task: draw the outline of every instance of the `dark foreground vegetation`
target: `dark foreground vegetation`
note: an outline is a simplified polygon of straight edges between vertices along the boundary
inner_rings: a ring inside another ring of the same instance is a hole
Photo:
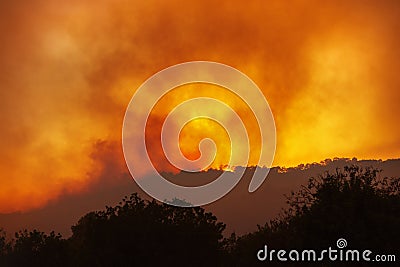
[[[56,233],[45,234],[39,231],[19,231],[12,240],[7,240],[4,230],[0,232],[0,266],[238,266],[251,266],[255,265],[276,266],[294,266],[296,262],[279,262],[275,256],[273,261],[268,260],[261,262],[257,259],[257,252],[266,245],[273,250],[312,249],[319,251],[332,247],[337,249],[336,242],[340,237],[347,240],[346,249],[372,250],[371,259],[376,254],[395,255],[396,262],[380,264],[380,266],[400,266],[400,178],[382,178],[377,170],[369,168],[362,169],[354,165],[332,173],[326,173],[316,178],[312,178],[299,191],[288,194],[288,207],[283,211],[281,216],[259,227],[255,232],[239,237],[233,234],[228,238],[224,238],[223,233],[225,225],[212,214],[199,207],[181,208],[143,200],[135,194],[123,200],[117,207],[107,207],[104,211],[92,212],[82,217],[76,225],[72,226],[72,236],[66,240]],[[369,266],[367,262],[332,262],[327,260],[320,262],[302,262],[300,266]],[[255,203],[255,205],[268,205],[268,203]]]

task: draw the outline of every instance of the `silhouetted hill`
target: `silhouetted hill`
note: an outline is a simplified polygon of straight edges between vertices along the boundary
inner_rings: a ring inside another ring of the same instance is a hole
[[[248,187],[251,177],[244,177],[230,193],[221,199],[204,207],[205,209],[214,213],[222,221],[227,224],[226,235],[233,231],[239,234],[247,233],[257,229],[257,224],[263,225],[267,221],[275,218],[286,205],[284,195],[299,189],[300,185],[306,184],[308,178],[328,171],[332,171],[350,164],[355,164],[361,166],[371,166],[382,170],[381,176],[398,176],[400,172],[400,159],[382,161],[378,160],[335,159],[317,163],[303,165],[293,168],[272,168],[266,180],[260,188],[254,193],[248,193]],[[118,177],[105,177],[90,186],[85,192],[78,194],[67,194],[43,207],[39,209],[21,213],[0,214],[0,226],[4,228],[8,234],[23,229],[39,229],[45,232],[53,230],[61,233],[66,237],[71,235],[70,227],[82,216],[88,212],[102,209],[107,205],[114,205],[119,202],[121,198],[134,192],[138,192],[140,196],[148,199],[147,195],[141,191],[127,173]],[[210,170],[191,178],[193,183],[203,182],[208,179],[212,179],[220,171]],[[169,179],[176,180],[186,183],[187,179],[187,173],[182,173],[175,176],[170,176]]]

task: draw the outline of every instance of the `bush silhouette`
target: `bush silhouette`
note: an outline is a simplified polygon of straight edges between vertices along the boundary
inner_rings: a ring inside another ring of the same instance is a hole
[[[251,263],[255,266],[258,262],[255,255],[265,244],[274,249],[325,249],[329,247],[336,247],[336,240],[343,237],[347,240],[350,248],[361,249],[369,249],[376,253],[396,254],[399,247],[400,233],[400,178],[381,178],[378,170],[371,168],[362,169],[356,166],[350,166],[332,173],[326,173],[316,178],[310,178],[308,184],[296,192],[292,192],[287,198],[288,207],[280,217],[261,227],[255,232],[236,239],[236,244],[231,255],[236,258],[238,266]],[[339,266],[338,261],[331,266]],[[314,266],[321,266],[320,262]],[[348,266],[348,262],[342,266]],[[359,262],[357,266],[362,266]]]
[[[72,227],[73,234],[70,240],[75,255],[74,264],[78,266],[94,265],[99,266],[156,266],[160,265],[175,266],[204,266],[216,263],[221,257],[222,249],[220,241],[223,237],[222,233],[225,227],[223,223],[217,222],[217,218],[210,213],[205,212],[203,208],[187,208],[175,207],[164,204],[159,204],[154,201],[148,202],[141,199],[134,193],[129,199],[125,199],[117,207],[108,207],[105,211],[89,213],[80,220],[77,225]]]
[[[42,232],[35,230],[29,232],[26,230],[20,231],[15,234],[15,239],[13,244],[9,243],[7,245],[7,251],[8,249],[7,257],[3,257],[3,266],[64,266],[68,265],[67,245],[65,240],[63,240],[59,234],[57,236],[53,231],[48,235]]]

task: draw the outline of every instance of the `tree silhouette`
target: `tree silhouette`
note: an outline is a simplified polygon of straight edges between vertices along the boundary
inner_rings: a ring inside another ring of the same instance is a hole
[[[315,178],[310,178],[308,184],[296,192],[292,192],[287,198],[288,207],[280,217],[261,227],[255,232],[236,239],[236,244],[231,254],[236,260],[237,266],[248,265],[257,265],[256,252],[266,244],[270,247],[276,249],[305,249],[309,248],[322,249],[335,245],[336,239],[345,238],[351,248],[368,249],[372,250],[376,253],[388,253],[395,254],[400,245],[400,178],[380,178],[380,171],[372,168],[363,169],[356,166],[350,166],[332,173],[326,173]],[[339,266],[338,261],[331,266]],[[348,261],[342,266],[348,266]],[[314,266],[320,266],[320,262]],[[362,266],[359,262],[358,266]]]
[[[126,198],[117,207],[108,207],[105,211],[89,213],[80,220],[77,225],[72,227],[73,234],[70,240],[75,256],[74,265],[79,266],[93,265],[98,266],[155,266],[159,265],[176,266],[204,266],[215,263],[221,259],[222,249],[220,241],[223,237],[222,233],[225,227],[223,223],[217,222],[217,218],[210,213],[205,212],[203,208],[187,208],[175,207],[164,204],[159,204],[155,201],[148,202],[139,198],[137,194],[132,194],[130,198]]]
[[[5,266],[6,264],[6,257],[10,251],[11,249],[11,245],[8,241],[7,243],[6,235],[5,231],[1,228],[0,229],[0,266]]]
[[[13,240],[13,244],[9,244],[7,257],[3,257],[4,266],[68,266],[68,259],[66,241],[62,239],[61,235],[52,232],[48,235],[42,232],[35,230],[29,232],[26,230],[20,231],[15,234],[15,240]]]

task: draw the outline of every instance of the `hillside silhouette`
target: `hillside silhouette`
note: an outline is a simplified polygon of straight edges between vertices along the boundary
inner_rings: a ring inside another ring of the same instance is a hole
[[[323,249],[334,245],[339,238],[345,238],[350,248],[369,249],[375,253],[397,255],[400,245],[400,178],[382,176],[380,170],[370,167],[364,168],[354,165],[349,165],[331,172],[322,172],[319,176],[312,177],[304,184],[286,195],[287,205],[277,217],[258,226],[258,230],[241,236],[234,234],[224,238],[225,225],[212,213],[200,207],[181,208],[142,199],[136,193],[124,198],[118,205],[99,211],[89,212],[71,227],[72,235],[67,239],[53,232],[47,234],[38,230],[24,230],[17,232],[12,240],[8,240],[4,231],[0,231],[0,266],[189,266],[255,266],[267,264],[269,266],[285,266],[283,262],[260,262],[257,258],[257,252],[266,245],[275,249]],[[308,262],[305,266],[350,266],[369,266],[367,262],[335,262],[323,261],[318,263]],[[397,266],[395,262],[387,262],[384,266]],[[293,262],[288,262],[287,266],[294,266]]]
[[[334,172],[338,168],[353,164],[363,167],[371,166],[383,170],[379,175],[391,177],[400,174],[400,159],[381,161],[377,160],[333,159],[317,163],[301,165],[293,168],[283,168],[275,167],[271,169],[267,178],[257,191],[251,194],[247,192],[251,176],[246,175],[229,194],[219,200],[204,207],[208,211],[218,215],[219,219],[225,222],[227,226],[225,233],[226,237],[232,232],[242,235],[257,230],[256,224],[262,225],[267,221],[274,219],[287,204],[284,195],[291,191],[297,190],[300,186],[306,184],[309,178],[317,176],[326,171]],[[92,184],[84,191],[78,194],[64,194],[57,200],[50,202],[44,207],[29,211],[6,214],[0,214],[0,226],[10,233],[23,229],[33,230],[40,229],[45,232],[57,231],[66,237],[73,235],[70,226],[75,223],[85,214],[94,210],[99,210],[106,206],[115,206],[125,196],[129,195],[133,192],[137,192],[144,199],[151,200],[136,184],[128,173],[117,174],[108,170],[100,179]],[[192,184],[200,184],[213,179],[220,170],[211,170],[189,177],[186,172],[169,177],[174,182],[179,182],[183,184],[190,179]],[[113,169],[112,163],[106,170]],[[263,203],[262,205],[254,203]]]

